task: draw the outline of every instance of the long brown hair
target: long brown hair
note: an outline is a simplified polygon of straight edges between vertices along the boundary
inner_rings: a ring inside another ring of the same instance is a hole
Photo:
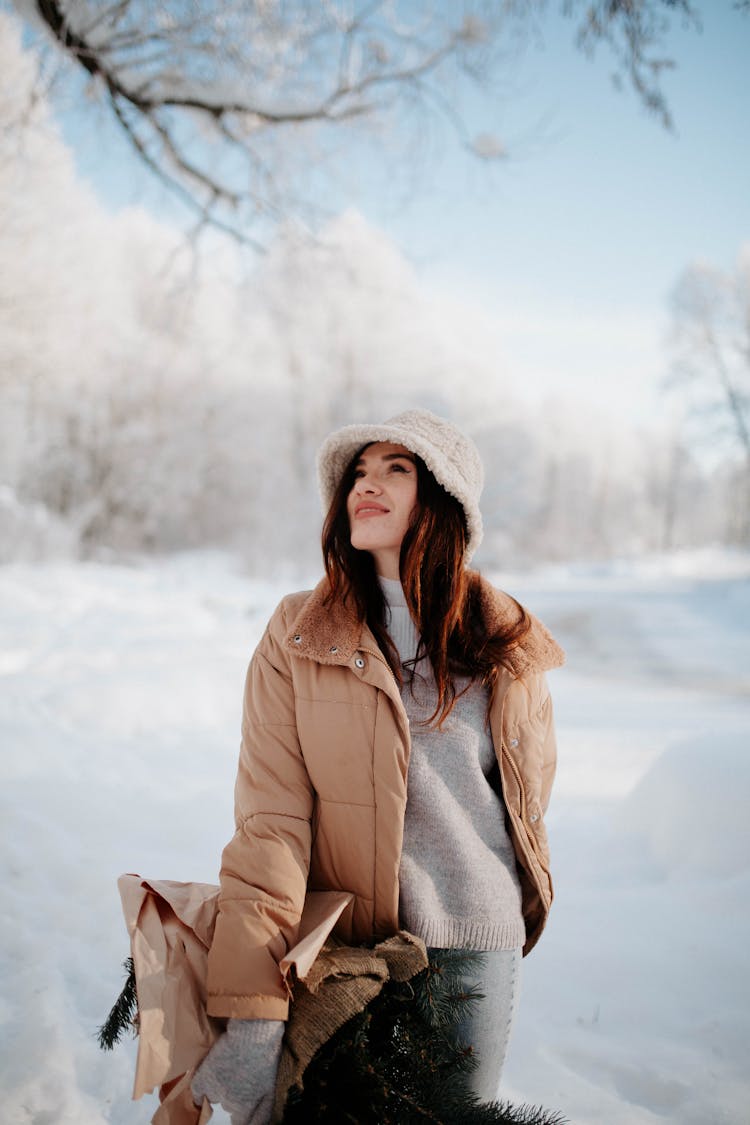
[[[438,483],[421,458],[414,456],[417,469],[417,502],[400,550],[400,573],[405,599],[421,639],[414,659],[405,664],[412,667],[424,656],[430,658],[439,701],[429,721],[442,725],[458,699],[454,676],[463,676],[489,687],[491,699],[500,666],[506,664],[509,651],[521,641],[530,628],[530,617],[517,601],[518,617],[507,629],[489,635],[481,614],[479,573],[465,569],[464,562],[467,540],[467,529],[463,506]],[[386,628],[386,604],[371,553],[352,548],[346,500],[354,483],[356,465],[362,454],[362,448],[352,458],[339,483],[324,522],[322,544],[326,574],[330,583],[329,602],[338,598],[352,602],[358,617],[370,627],[399,684],[404,683],[400,659]]]

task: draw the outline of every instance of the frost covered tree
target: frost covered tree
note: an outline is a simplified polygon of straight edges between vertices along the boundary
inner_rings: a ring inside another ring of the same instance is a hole
[[[507,155],[502,137],[475,133],[461,111],[460,87],[466,78],[489,89],[502,72],[503,60],[535,32],[551,0],[522,0],[500,4],[490,0],[464,0],[456,4],[433,0],[332,0],[327,4],[306,0],[166,0],[158,4],[134,0],[15,0],[17,8],[88,82],[88,92],[103,102],[141,161],[197,214],[199,224],[212,223],[242,238],[320,199],[321,183],[351,161],[351,145],[368,135],[382,159],[390,147],[394,171],[413,164],[414,142],[434,119],[449,123],[469,151],[486,160]],[[559,0],[559,8],[572,19],[580,49],[590,54],[602,43],[612,54],[617,77],[630,83],[646,107],[669,126],[669,111],[659,83],[663,71],[672,64],[664,50],[672,16],[697,23],[691,0]]]
[[[750,246],[744,246],[732,271],[724,271],[706,263],[693,264],[684,271],[673,291],[671,334],[673,361],[667,386],[686,395],[690,415],[698,424],[699,441],[711,443],[721,454],[733,456],[736,462],[735,503],[731,522],[732,537],[742,542],[750,542]]]
[[[6,532],[21,550],[21,513],[38,505],[66,522],[83,551],[178,548],[206,543],[234,543],[252,559],[262,557],[272,539],[282,556],[299,558],[306,544],[317,562],[318,502],[312,465],[316,446],[328,430],[375,407],[394,413],[418,396],[438,411],[449,414],[452,405],[437,386],[444,372],[454,371],[463,349],[447,320],[436,334],[434,311],[410,266],[390,241],[352,212],[323,227],[314,241],[285,226],[250,272],[241,272],[233,247],[216,239],[197,262],[176,233],[135,207],[109,215],[78,176],[39,84],[37,58],[22,47],[19,22],[0,12],[0,65],[10,81],[0,86],[0,282],[0,481],[8,490],[14,530],[0,512],[0,538]]]
[[[314,449],[327,431],[351,419],[396,412],[417,401],[477,434],[488,468],[485,514],[488,534],[481,565],[530,558],[596,555],[699,539],[710,525],[696,512],[722,511],[730,477],[722,470],[696,507],[697,470],[687,462],[663,467],[652,446],[640,458],[618,453],[609,439],[599,448],[551,409],[552,429],[516,410],[498,351],[479,314],[429,295],[396,247],[353,212],[322,226],[315,240],[302,237],[292,223],[281,225],[251,269],[226,239],[208,239],[201,258],[193,257],[180,234],[134,207],[110,215],[81,179],[54,119],[35,50],[22,46],[20,20],[0,11],[0,343],[0,538],[12,558],[29,512],[29,535],[41,554],[46,515],[61,523],[85,554],[104,548],[165,550],[211,543],[239,546],[251,561],[267,559],[269,542],[280,557],[316,568],[319,515],[313,468]]]
[[[109,215],[77,176],[71,152],[63,142],[41,87],[37,59],[22,47],[18,22],[0,11],[0,239],[0,479],[13,503],[13,534],[22,550],[22,507],[33,513],[36,505],[64,519],[82,545],[107,542],[125,547],[184,545],[226,530],[223,508],[206,497],[206,490],[219,491],[224,438],[214,438],[218,373],[231,384],[242,354],[227,324],[231,305],[224,286],[190,285],[189,261],[180,257],[181,237],[138,210]],[[229,363],[221,345],[235,356]]]

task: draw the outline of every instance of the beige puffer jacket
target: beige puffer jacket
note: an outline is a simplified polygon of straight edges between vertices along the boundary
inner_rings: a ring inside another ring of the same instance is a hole
[[[397,683],[372,634],[344,604],[323,605],[328,586],[324,579],[314,591],[292,594],[279,604],[251,661],[246,680],[240,758],[235,794],[236,833],[222,855],[220,908],[208,966],[208,1012],[215,1016],[286,1019],[289,996],[277,964],[295,941],[306,890],[347,890],[355,895],[334,932],[348,944],[367,942],[398,931],[398,883],[410,744],[409,727]],[[532,616],[532,629],[510,655],[511,671],[501,668],[490,719],[523,894],[527,954],[538,940],[552,901],[548,846],[543,821],[555,769],[555,744],[551,703],[543,672],[563,664],[564,654],[542,624]],[[516,619],[517,610],[511,598],[482,580],[482,610],[489,632]]]

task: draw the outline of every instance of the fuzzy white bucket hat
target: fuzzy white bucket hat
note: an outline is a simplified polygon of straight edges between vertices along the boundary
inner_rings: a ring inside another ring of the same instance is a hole
[[[442,487],[462,504],[467,521],[468,535],[466,558],[470,558],[481,542],[483,531],[479,502],[484,476],[479,452],[473,442],[450,422],[424,410],[414,409],[399,414],[381,424],[352,424],[335,431],[323,443],[318,452],[317,461],[318,481],[325,512],[329,508],[337,487],[347,466],[356,452],[369,443],[384,442],[402,445],[421,458]]]

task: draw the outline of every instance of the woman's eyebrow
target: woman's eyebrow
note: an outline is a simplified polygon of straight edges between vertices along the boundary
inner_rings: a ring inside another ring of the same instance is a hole
[[[411,453],[407,452],[402,454],[398,452],[381,456],[383,461],[391,461],[400,459],[407,460],[413,464],[416,464],[415,457]],[[355,468],[361,467],[365,462],[365,456],[359,458],[355,465]]]

